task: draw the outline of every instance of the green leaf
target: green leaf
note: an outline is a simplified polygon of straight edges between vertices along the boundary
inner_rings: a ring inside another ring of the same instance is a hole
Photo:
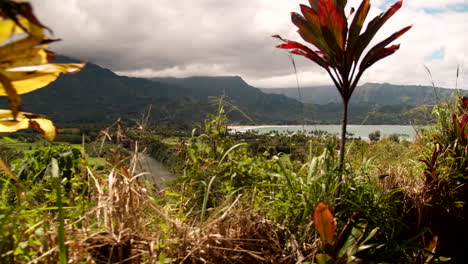
[[[317,263],[320,264],[334,264],[335,262],[331,256],[327,254],[317,254],[316,257]]]

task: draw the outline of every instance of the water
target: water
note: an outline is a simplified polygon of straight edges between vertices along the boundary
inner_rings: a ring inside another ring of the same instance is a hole
[[[166,182],[176,179],[176,176],[171,173],[168,169],[166,169],[162,163],[147,155],[146,154],[138,153],[137,158],[138,159],[137,164],[137,170],[140,174],[142,172],[146,173],[145,178],[150,181],[156,184],[160,188],[166,187]],[[133,155],[133,152],[130,153]]]
[[[405,139],[405,138],[410,140],[414,138],[416,134],[415,130],[417,127],[410,126],[406,125],[347,125],[347,133],[352,133],[354,137],[368,138],[369,134],[378,130],[381,132],[381,138],[392,134],[398,134],[401,139]],[[230,126],[231,132],[244,132],[249,130],[256,131],[262,134],[267,134],[274,130],[281,133],[285,133],[289,131],[296,132],[302,132],[304,127],[306,132],[321,130],[332,134],[339,135],[341,132],[341,125],[310,125],[304,126],[297,126]]]

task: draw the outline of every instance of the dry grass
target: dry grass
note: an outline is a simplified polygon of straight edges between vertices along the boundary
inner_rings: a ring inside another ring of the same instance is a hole
[[[184,220],[175,212],[157,201],[163,193],[158,190],[147,190],[148,186],[138,179],[145,175],[132,173],[138,159],[127,157],[117,162],[106,177],[95,175],[90,168],[85,169],[91,184],[88,198],[96,204],[87,208],[79,218],[70,220],[65,227],[68,263],[156,263],[162,256],[174,263],[295,263],[306,259],[301,252],[310,247],[303,246],[300,248],[292,235],[288,234],[283,228],[257,214],[243,203],[244,196],[240,195],[225,203],[224,207],[218,208],[213,212],[205,223],[189,219]],[[39,256],[29,263],[53,263],[58,261],[58,247],[57,234],[51,231],[47,236],[47,247],[41,248]],[[285,244],[290,246],[289,252],[285,251]]]

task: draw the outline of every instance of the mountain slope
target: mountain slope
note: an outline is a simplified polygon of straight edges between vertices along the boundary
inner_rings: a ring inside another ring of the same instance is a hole
[[[57,81],[44,88],[23,96],[23,111],[45,114],[49,116],[58,124],[110,124],[120,117],[125,120],[140,119],[144,111],[152,104],[151,119],[154,123],[188,124],[202,121],[216,111],[216,99],[224,94],[231,123],[244,124],[301,124],[303,115],[307,124],[339,124],[342,107],[335,87],[318,87],[302,89],[303,101],[316,104],[301,104],[296,100],[280,94],[269,94],[249,85],[238,76],[174,78],[158,78],[152,79],[134,78],[117,75],[111,71],[89,62],[83,70],[75,74],[61,76]],[[403,87],[386,84],[367,84],[358,88],[350,104],[349,123],[360,124],[407,124],[416,119],[425,122],[430,120],[430,111],[420,104],[433,103],[432,94],[434,90],[430,87]],[[264,91],[286,94],[297,99],[297,89],[265,89]],[[447,96],[454,91],[445,89],[440,91],[441,97]],[[59,57],[58,62],[75,62],[71,58]],[[0,107],[6,107],[7,102],[5,97],[0,103]],[[229,111],[232,105],[242,111]]]
[[[109,70],[89,62],[83,70],[75,74],[61,76],[58,80],[43,88],[23,96],[23,110],[48,115],[57,123],[108,123],[114,121],[118,118],[131,119],[139,118],[148,105],[152,105],[151,119],[156,122],[181,123],[190,123],[202,121],[215,110],[211,97],[225,94],[233,104],[250,116],[253,122],[248,120],[238,112],[232,111],[229,118],[235,122],[259,124],[274,123],[280,124],[297,123],[300,115],[301,104],[295,100],[281,95],[265,94],[258,89],[248,85],[239,77],[197,77],[184,79],[164,80],[152,80],[119,76]],[[72,58],[58,57],[57,62],[75,62]],[[0,104],[5,108],[7,100],[3,100]]]
[[[386,83],[382,84],[376,83],[367,83],[357,87],[351,99],[351,103],[367,103],[383,105],[414,105],[412,106],[437,103],[435,92],[437,93],[440,99],[444,100],[457,93],[455,89],[435,88],[430,86],[400,85],[394,85]],[[335,86],[320,86],[318,87],[309,87],[301,88],[302,100],[305,103],[316,104],[339,103],[341,100]],[[298,99],[298,91],[294,88],[284,88],[282,89],[262,89],[264,92],[276,94],[283,94],[291,98]],[[459,91],[463,94],[467,94],[467,91]]]
[[[250,86],[240,76],[226,76],[218,77],[196,76],[198,77],[180,78],[153,78],[152,80],[174,85],[191,90],[196,98],[200,99],[216,96],[225,95],[230,103],[238,107],[250,117],[257,124],[273,123],[286,124],[293,122],[295,123],[299,122],[301,115],[301,104],[297,101],[282,95],[271,94],[263,93],[260,89]],[[239,113],[232,113],[236,116],[240,117]]]

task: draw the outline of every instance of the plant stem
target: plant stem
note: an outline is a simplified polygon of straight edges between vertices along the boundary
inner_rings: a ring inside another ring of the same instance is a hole
[[[348,105],[349,99],[343,98],[343,116],[342,123],[341,138],[340,145],[339,166],[339,181],[337,190],[336,195],[336,197],[339,197],[341,188],[341,184],[343,180],[344,168],[344,160],[345,148],[346,140],[347,120]]]
[[[340,147],[339,166],[339,171],[342,172],[343,172],[344,166],[344,158],[345,148],[346,138],[347,122],[348,102],[348,100],[343,99],[343,116],[342,123],[341,136]],[[340,180],[341,182],[341,177]]]

